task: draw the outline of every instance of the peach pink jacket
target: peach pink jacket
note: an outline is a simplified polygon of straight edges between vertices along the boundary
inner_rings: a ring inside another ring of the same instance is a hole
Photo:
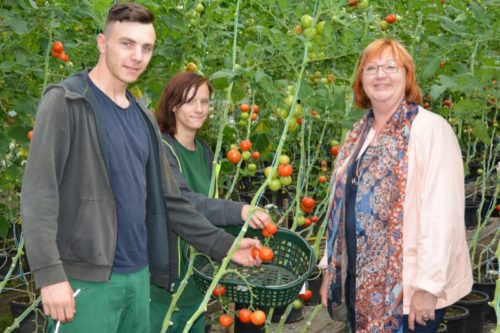
[[[438,296],[437,308],[443,308],[455,302],[470,292],[473,282],[464,223],[464,179],[461,152],[455,134],[447,122],[441,117],[420,107],[419,112],[412,124],[408,155],[408,173],[404,206],[403,246],[403,274],[404,314],[409,314],[411,298],[415,290],[424,290]],[[326,251],[318,266],[323,269],[327,267]]]

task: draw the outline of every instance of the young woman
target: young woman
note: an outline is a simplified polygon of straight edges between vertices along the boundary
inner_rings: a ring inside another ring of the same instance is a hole
[[[189,199],[203,215],[216,226],[241,225],[246,219],[249,213],[250,205],[228,200],[208,198],[214,155],[207,143],[197,136],[197,131],[202,127],[208,116],[210,98],[212,93],[212,87],[207,79],[195,73],[183,72],[174,76],[167,84],[160,100],[157,113],[159,126],[162,132],[166,154],[173,172],[183,195]],[[173,326],[169,328],[169,332],[182,332],[188,320],[197,309],[204,296],[200,291],[192,276],[177,304],[179,311],[175,311],[171,319]],[[151,285],[151,332],[156,333],[160,332],[163,320],[171,302],[172,295],[165,290]],[[263,228],[271,220],[266,212],[260,210],[254,212],[249,225],[253,228]],[[200,316],[192,327],[190,332],[197,333],[204,333],[204,317]],[[185,275],[188,263],[180,256],[179,280]],[[178,245],[182,250],[185,242],[179,238]]]

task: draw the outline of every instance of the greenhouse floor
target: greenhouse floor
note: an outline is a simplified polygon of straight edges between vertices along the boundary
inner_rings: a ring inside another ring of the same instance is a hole
[[[286,333],[300,333],[304,332],[311,333],[344,333],[344,325],[343,323],[331,320],[325,308],[322,308],[314,320],[313,320],[309,329],[304,330],[304,325],[306,324],[306,320],[310,315],[314,308],[314,306],[304,306],[302,315],[304,319],[301,320],[294,323],[285,324],[281,332]],[[213,325],[209,333],[239,333],[233,330],[234,324],[231,328],[225,329],[218,325]],[[499,331],[495,332],[496,324],[484,322],[483,332],[467,332],[470,333],[495,333],[500,332],[500,327]],[[272,323],[270,332],[276,332],[278,324]]]

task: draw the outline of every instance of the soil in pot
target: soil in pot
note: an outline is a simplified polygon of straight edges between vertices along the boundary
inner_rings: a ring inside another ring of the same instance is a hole
[[[472,290],[470,293],[458,301],[456,304],[464,307],[469,310],[470,315],[466,322],[466,333],[482,332],[483,330],[485,309],[487,305],[489,298],[487,294],[483,292],[475,290]]]
[[[496,286],[494,282],[487,282],[481,283],[479,282],[475,282],[472,289],[477,290],[486,293],[488,296],[488,302],[492,301],[494,297],[495,288]],[[485,316],[484,318],[486,322],[495,323],[497,322],[497,320],[494,308],[492,307],[487,304],[485,307]]]
[[[46,317],[42,314],[43,312],[41,303],[40,303],[37,310],[32,311],[20,324],[18,328],[13,332],[22,333],[39,333],[45,332],[46,328]],[[10,307],[12,315],[13,321],[18,317],[29,307],[31,303],[29,298],[25,296],[20,296],[22,297],[17,297],[10,300]]]
[[[461,306],[452,305],[447,308],[444,318],[444,321],[447,327],[447,333],[466,333],[465,328],[466,323],[466,319],[469,317],[469,313],[468,309]],[[474,333],[479,333],[482,331],[477,331]]]

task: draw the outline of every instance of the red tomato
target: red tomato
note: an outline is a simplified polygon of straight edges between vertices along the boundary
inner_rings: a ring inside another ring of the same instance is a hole
[[[63,52],[59,54],[58,57],[60,59],[64,62],[65,62],[65,63],[69,61],[69,56]]]
[[[385,19],[385,21],[389,24],[394,24],[396,22],[397,18],[396,14],[392,13],[388,15],[387,15]]]
[[[256,259],[257,258],[259,254],[259,250],[257,248],[253,247],[251,251],[251,254],[254,259]]]
[[[226,328],[231,326],[233,323],[233,318],[230,316],[226,314],[224,314],[219,317],[219,323],[221,326]]]
[[[259,106],[255,104],[253,104],[252,107],[253,114],[254,112],[255,114],[259,113]]]
[[[495,206],[495,210],[498,212],[500,212],[500,204],[499,204]]]
[[[311,217],[310,218],[310,219],[312,223],[316,223],[318,220],[318,216],[314,215]]]
[[[232,164],[236,164],[240,162],[241,158],[241,153],[236,149],[231,149],[227,154],[227,158]]]
[[[213,293],[212,293],[214,297],[220,297],[224,296],[225,292],[225,287],[222,285],[217,285],[213,291]]]
[[[30,142],[32,139],[33,134],[33,130],[31,130],[27,133],[27,137]]]
[[[302,124],[302,118],[300,117],[298,118],[297,119],[297,124],[300,125]]]
[[[52,43],[52,45],[51,49],[54,53],[58,54],[63,52],[64,51],[64,47],[63,43],[59,41],[56,41]]]
[[[243,151],[249,151],[251,149],[252,145],[253,144],[249,141],[251,140],[244,140],[240,142],[240,149]]]
[[[293,168],[291,164],[283,164],[278,167],[278,172],[280,176],[284,177],[288,177],[292,175],[293,173]]]
[[[247,324],[251,322],[251,317],[253,313],[253,312],[247,309],[241,309],[240,311],[239,309],[238,317],[240,322],[243,323]]]
[[[307,196],[304,196],[301,201],[301,206],[309,208],[313,208],[315,205],[315,201],[314,199]]]
[[[269,234],[274,235],[278,232],[278,228],[277,225],[271,222],[272,223],[268,223],[265,227],[264,230],[266,230]]]
[[[243,112],[248,112],[249,110],[250,109],[248,104],[241,104],[240,107],[240,111]]]
[[[251,319],[252,324],[253,324],[256,326],[262,326],[265,322],[266,318],[266,314],[262,311],[260,310],[256,310],[258,311],[253,312],[250,319]]]
[[[330,150],[331,155],[335,157],[338,155],[339,151],[339,147],[338,145],[336,146],[332,146]]]
[[[299,294],[299,298],[306,302],[310,300],[312,298],[312,294],[313,295],[311,290],[307,289],[303,294]]]
[[[251,118],[253,121],[257,120],[257,113],[252,113]]]
[[[253,153],[252,151],[251,158],[254,160],[258,160],[260,157],[260,153],[258,151],[254,151]]]
[[[272,260],[274,256],[274,254],[273,250],[268,247],[264,246],[262,246],[259,250],[259,255],[260,259],[264,262],[268,262]]]
[[[262,229],[261,234],[262,232],[263,237],[266,238],[270,237],[271,235],[266,229]]]
[[[305,227],[309,227],[312,223],[312,222],[309,218],[305,218],[303,226]]]
[[[318,178],[318,182],[321,183],[326,183],[327,181],[327,180],[326,176],[322,175],[321,174]]]

